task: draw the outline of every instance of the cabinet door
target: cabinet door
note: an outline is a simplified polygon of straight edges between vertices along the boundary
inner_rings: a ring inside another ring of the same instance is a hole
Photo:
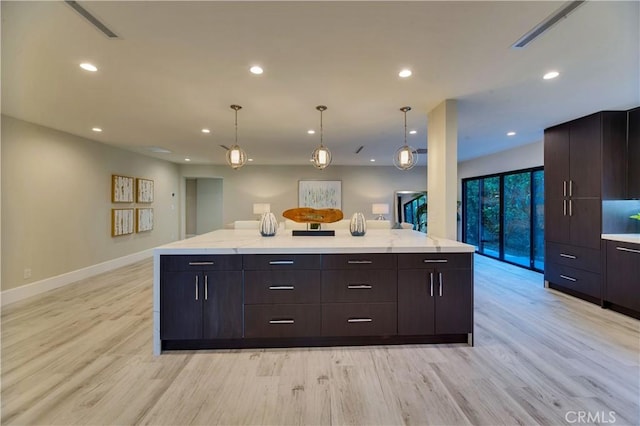
[[[204,299],[203,318],[203,339],[227,338],[237,338],[242,337],[243,302],[242,297],[242,271],[208,271],[203,273],[203,290],[202,295]]]
[[[436,282],[433,269],[406,269],[398,271],[398,335],[431,335],[435,333],[434,300]]]
[[[609,241],[607,245],[606,270],[606,283],[605,300],[620,306],[635,310],[640,312],[640,245],[636,244],[631,244]]]
[[[570,197],[601,197],[602,161],[601,149],[602,141],[602,114],[598,113],[571,122],[570,133],[570,162],[569,166],[570,174],[570,184],[568,190]],[[546,168],[545,166],[545,180],[546,178]]]
[[[554,242],[568,244],[571,242],[570,226],[570,217],[568,213],[568,206],[569,200],[561,198],[545,198],[545,240]]]
[[[640,198],[640,108],[635,108],[628,113],[628,181],[628,198]]]
[[[185,271],[167,271],[162,274],[160,300],[161,305],[160,332],[161,339],[172,340],[199,339],[202,335],[202,277],[202,273]]]
[[[566,194],[569,177],[569,124],[563,124],[544,130],[544,155],[545,177],[544,181],[545,189],[545,199],[555,198],[560,199],[568,194]]]
[[[458,334],[471,333],[473,329],[472,312],[473,314],[473,285],[472,270],[468,269],[454,269],[448,270],[436,271],[437,279],[437,290],[434,290],[435,302],[435,334]]]
[[[569,201],[570,226],[571,244],[594,249],[599,249],[601,244],[601,199],[578,199],[574,198]]]

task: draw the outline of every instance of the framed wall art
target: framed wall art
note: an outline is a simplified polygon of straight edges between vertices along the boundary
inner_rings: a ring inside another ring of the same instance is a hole
[[[112,237],[120,236],[130,234],[132,234],[134,229],[134,208],[129,208],[127,209],[112,209],[111,220],[111,233]]]
[[[155,181],[141,178],[136,178],[136,203],[152,203],[154,200],[154,182]]]
[[[151,231],[153,228],[153,220],[154,218],[153,213],[153,208],[136,208],[136,233]]]
[[[341,181],[307,180],[299,180],[299,207],[328,208],[341,209]]]
[[[116,175],[112,175],[112,188],[111,201],[114,203],[132,203],[134,200],[134,178],[125,176]]]

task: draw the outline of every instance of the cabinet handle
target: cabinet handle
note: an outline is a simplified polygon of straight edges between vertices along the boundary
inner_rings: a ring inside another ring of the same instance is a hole
[[[569,180],[569,197],[572,197],[572,193],[573,181],[571,180]]]
[[[372,289],[372,287],[371,285],[363,284],[349,284],[348,287],[348,289]]]
[[[269,264],[272,265],[293,265],[295,261],[291,260],[277,260],[275,261],[269,261]]]
[[[371,322],[373,321],[372,318],[350,318],[346,321],[349,323],[356,323]]]
[[[630,252],[632,253],[636,253],[640,254],[640,250],[631,249],[623,247],[618,247],[617,245],[616,249],[620,251]]]
[[[441,272],[439,272],[439,296],[442,297],[443,293],[443,277]]]
[[[270,320],[269,323],[272,324],[294,324],[294,320],[292,319],[282,319],[280,320]]]
[[[423,259],[423,263],[446,263],[449,261],[446,259]]]
[[[569,276],[564,275],[560,275],[561,278],[574,282],[578,281],[574,278]]]
[[[269,286],[269,290],[294,290],[294,286],[292,285],[282,285],[278,286]]]
[[[567,200],[563,199],[563,216],[566,216],[567,214]]]
[[[370,260],[348,260],[348,264],[371,264],[374,263]]]
[[[431,272],[429,273],[430,279],[430,296],[433,297],[433,273]]]
[[[569,206],[569,216],[572,216],[572,200],[568,200]]]
[[[560,253],[560,256],[566,258],[572,259],[576,259],[576,256],[568,254],[562,253]]]
[[[197,301],[199,298],[198,288],[199,286],[199,278],[197,274],[195,277],[195,300]]]
[[[196,261],[194,262],[189,262],[189,266],[199,266],[214,265],[214,262],[212,261]]]
[[[567,193],[567,191],[566,184],[567,184],[566,180],[563,180],[563,197],[566,197]]]
[[[204,295],[205,300],[208,300],[208,275],[205,275],[205,284]]]

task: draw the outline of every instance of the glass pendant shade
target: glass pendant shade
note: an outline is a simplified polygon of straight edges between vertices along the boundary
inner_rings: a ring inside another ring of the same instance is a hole
[[[235,111],[235,140],[234,144],[228,150],[226,154],[226,161],[228,165],[234,169],[238,169],[245,165],[247,161],[247,156],[245,151],[237,144],[238,134],[237,116],[238,112],[242,107],[238,105],[232,105],[229,107]]]
[[[324,105],[320,105],[315,108],[320,112],[320,146],[315,149],[312,154],[311,160],[314,166],[318,169],[323,169],[327,167],[331,162],[331,153],[329,149],[323,145],[323,128],[322,113],[328,108]]]
[[[393,159],[395,167],[399,169],[404,171],[409,170],[414,167],[417,162],[417,151],[412,147],[407,144],[407,134],[406,113],[411,110],[412,107],[406,106],[399,109],[404,113],[404,145],[397,150],[394,155]]]

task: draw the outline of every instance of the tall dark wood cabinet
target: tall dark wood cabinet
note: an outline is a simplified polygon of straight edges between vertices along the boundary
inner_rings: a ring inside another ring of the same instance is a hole
[[[190,256],[164,256],[161,265],[162,272],[160,301],[161,309],[161,339],[172,340],[229,339],[242,337],[243,323],[243,297],[242,266],[241,257],[221,255],[204,257]]]
[[[640,107],[628,111],[628,191],[627,198],[640,199]]]
[[[545,192],[545,279],[552,287],[598,303],[602,302],[600,254],[602,226],[602,200],[625,198],[627,180],[625,162],[627,145],[626,122],[627,113],[623,111],[604,111],[546,129],[544,136]]]

